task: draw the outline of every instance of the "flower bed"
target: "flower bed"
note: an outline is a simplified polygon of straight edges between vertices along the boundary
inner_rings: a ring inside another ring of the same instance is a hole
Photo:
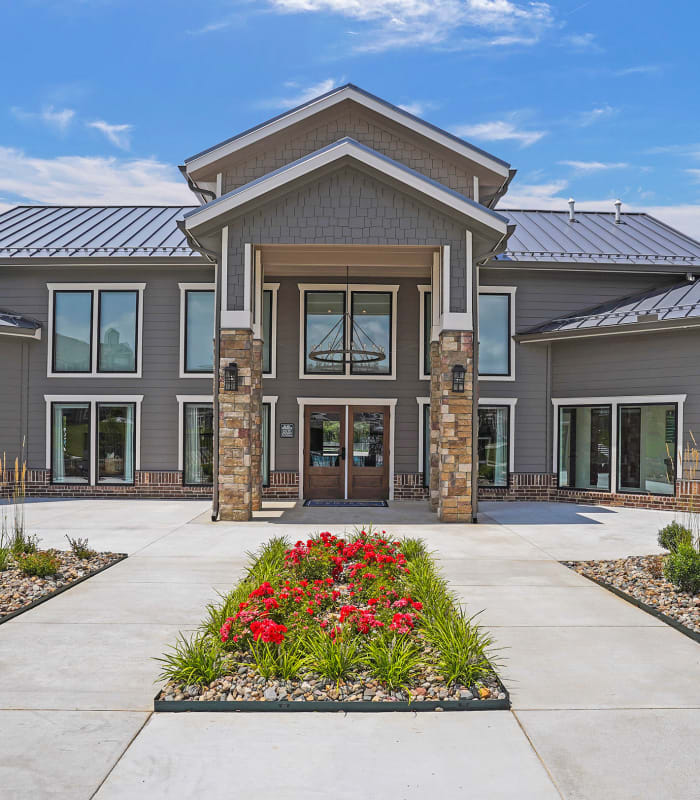
[[[56,572],[45,576],[25,574],[20,568],[20,563],[28,556],[20,556],[16,559],[12,559],[0,573],[0,624],[55,595],[124,559],[127,555],[108,552],[91,553],[89,557],[82,558],[70,551],[51,550],[46,552],[55,565]]]
[[[700,638],[700,596],[679,590],[663,576],[663,556],[655,555],[647,556],[632,556],[615,560],[569,561],[562,562],[568,567],[589,578],[607,587],[614,587],[620,594],[674,621],[691,633],[695,634],[694,638]]]
[[[326,532],[291,546],[283,539],[272,539],[253,556],[246,577],[217,605],[208,606],[208,617],[189,641],[183,637],[160,659],[165,685],[156,697],[156,710],[235,710],[270,709],[313,710],[347,708],[358,710],[440,709],[508,706],[508,696],[493,669],[492,638],[464,614],[420,540],[391,541],[369,529],[345,540]]]

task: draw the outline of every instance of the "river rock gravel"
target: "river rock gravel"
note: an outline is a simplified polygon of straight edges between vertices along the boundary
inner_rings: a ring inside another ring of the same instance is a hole
[[[42,578],[35,576],[26,576],[12,561],[5,570],[0,571],[0,621],[13,612],[21,609],[42,597],[52,593],[123,558],[123,554],[108,552],[96,553],[89,558],[80,559],[70,551],[50,551],[59,561],[59,571],[54,575]]]
[[[694,632],[700,633],[700,596],[678,590],[663,577],[663,556],[655,555],[647,556],[633,556],[612,560],[564,561],[563,564],[583,575],[611,585],[634,598],[654,608],[665,615],[672,618]]]

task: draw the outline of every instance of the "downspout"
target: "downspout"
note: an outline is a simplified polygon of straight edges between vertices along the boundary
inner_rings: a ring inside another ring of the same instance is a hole
[[[214,352],[213,403],[213,473],[214,477],[212,487],[212,514],[211,518],[213,522],[217,521],[219,510],[219,494],[218,485],[219,463],[219,394],[218,390],[220,351],[220,332],[221,316],[219,255],[201,245],[191,233],[186,230],[184,220],[179,220],[177,224],[179,229],[183,232],[190,247],[203,255],[213,263],[215,271],[215,299]]]
[[[185,165],[179,165],[178,169],[186,180],[189,188],[196,195],[197,195],[203,205],[210,201],[217,199],[216,193],[210,190],[198,186],[193,180],[187,172]],[[209,200],[206,199],[208,195]]]
[[[511,183],[517,172],[515,169],[510,169],[507,177],[495,193],[485,205],[489,208],[493,209],[498,202],[506,193]]]

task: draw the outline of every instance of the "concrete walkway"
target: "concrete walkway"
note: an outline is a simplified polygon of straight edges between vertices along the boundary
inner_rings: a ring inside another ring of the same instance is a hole
[[[298,537],[323,528],[341,532],[361,517],[332,509],[269,508],[252,524],[209,523],[206,503],[189,501],[60,500],[29,503],[26,518],[45,546],[63,546],[65,533],[89,537],[92,547],[130,552],[129,559],[0,628],[0,799],[46,798],[155,800],[159,798],[343,798],[453,798],[679,798],[698,798],[695,743],[700,737],[700,649],[694,642],[558,564],[558,559],[607,557],[656,552],[655,533],[671,516],[661,512],[546,504],[483,504],[482,523],[476,526],[439,526],[414,503],[367,511],[376,523],[392,533],[425,537],[470,610],[479,612],[503,649],[503,676],[513,695],[513,712],[405,715],[317,714],[151,714],[158,665],[152,659],[182,630],[192,629],[202,617],[204,605],[238,579],[246,552],[274,534]]]

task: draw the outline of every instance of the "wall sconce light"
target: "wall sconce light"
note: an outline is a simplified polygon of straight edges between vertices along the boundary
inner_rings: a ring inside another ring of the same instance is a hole
[[[464,393],[465,387],[465,375],[466,371],[464,365],[454,365],[452,371],[452,391],[458,393]]]
[[[234,392],[238,391],[238,385],[239,381],[238,372],[238,365],[234,362],[230,362],[224,369],[224,390],[230,392]]]

